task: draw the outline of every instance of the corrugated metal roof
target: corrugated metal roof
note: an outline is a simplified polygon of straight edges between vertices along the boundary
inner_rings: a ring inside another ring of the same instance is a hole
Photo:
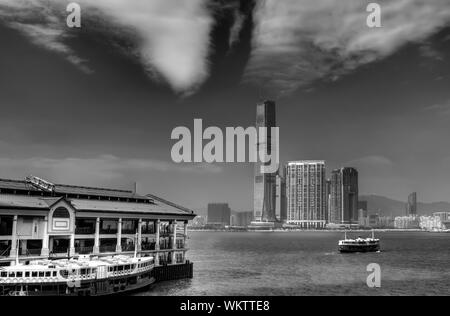
[[[14,195],[0,194],[0,208],[6,208],[10,207],[13,208],[26,208],[45,209],[49,209],[49,205],[47,204],[45,200],[39,197],[32,196],[18,195]]]
[[[25,208],[48,209],[55,203],[63,197],[67,195],[71,195],[66,200],[70,202],[76,210],[85,211],[129,212],[132,213],[146,213],[182,215],[194,215],[193,211],[168,201],[152,195],[146,196],[135,195],[132,191],[101,188],[86,187],[56,184],[53,196],[46,197],[37,195],[10,194],[0,193],[0,208]],[[40,192],[40,190],[23,180],[18,180],[0,179],[0,189],[7,189]],[[88,199],[72,198],[77,195],[84,196],[94,196],[130,199],[131,202]],[[138,199],[141,203],[135,203],[132,199]],[[148,202],[142,203],[143,199]]]
[[[160,202],[156,203],[142,203],[122,202],[79,199],[68,199],[68,202],[78,211],[92,211],[115,212],[136,213],[155,214],[178,215],[193,215],[192,212]],[[49,210],[52,205],[62,198],[49,198],[34,196],[18,195],[0,194],[0,208],[21,208],[45,210]]]
[[[144,200],[152,200],[148,197],[143,196],[136,194],[130,190],[124,190],[105,188],[89,187],[68,185],[62,184],[55,184],[55,195],[67,195],[65,194],[81,195],[98,196],[105,197],[120,198],[124,198]],[[24,180],[20,180],[0,179],[0,189],[7,189],[40,192],[40,190]]]
[[[0,179],[0,189],[4,189],[23,190],[38,191],[37,189],[32,186],[32,185],[27,183],[24,181],[20,180]]]
[[[70,203],[73,205],[76,210],[83,211],[98,211],[119,212],[142,213],[168,214],[185,215],[190,215],[193,213],[159,202],[156,204],[130,203],[123,202],[103,201],[90,200],[74,199],[70,199]]]

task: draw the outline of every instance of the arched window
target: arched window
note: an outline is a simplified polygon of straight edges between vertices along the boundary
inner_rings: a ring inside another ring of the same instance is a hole
[[[66,208],[62,207],[59,207],[54,211],[53,216],[55,218],[70,218],[70,214],[68,210]]]

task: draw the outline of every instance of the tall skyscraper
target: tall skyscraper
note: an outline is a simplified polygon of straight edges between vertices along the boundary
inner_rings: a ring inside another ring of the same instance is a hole
[[[324,161],[297,161],[287,163],[286,178],[286,183],[288,223],[298,225],[304,228],[323,228],[326,223],[326,204],[326,170]]]
[[[407,209],[407,216],[416,215],[417,215],[417,194],[415,191],[408,196]]]
[[[276,222],[276,177],[277,173],[262,173],[260,167],[264,165],[259,161],[255,163],[254,192],[254,222]],[[276,126],[276,113],[275,102],[271,101],[265,101],[257,105],[256,128],[265,127],[267,128],[267,137],[265,142],[261,142],[258,138],[257,150],[266,150],[269,154],[272,150],[276,150],[271,148],[271,128]]]
[[[356,169],[347,167],[338,169],[332,171],[331,177],[330,200],[330,211],[329,222],[339,224],[350,224],[358,222],[358,173]]]

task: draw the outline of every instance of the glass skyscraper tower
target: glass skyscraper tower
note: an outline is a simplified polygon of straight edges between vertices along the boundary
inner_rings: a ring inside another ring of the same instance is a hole
[[[277,173],[262,173],[261,170],[262,164],[258,158],[258,162],[255,163],[254,190],[254,222],[276,222],[277,220],[275,213],[276,209],[276,179]],[[276,126],[276,109],[275,102],[271,101],[265,101],[257,105],[256,128],[265,127],[267,131],[267,139],[261,143],[258,137],[257,150],[267,150],[268,153],[275,149],[271,148],[272,141],[271,128]]]

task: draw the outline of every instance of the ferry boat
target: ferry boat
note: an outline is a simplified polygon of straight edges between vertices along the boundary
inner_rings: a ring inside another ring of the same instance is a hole
[[[339,250],[341,253],[345,253],[368,252],[376,252],[380,251],[380,240],[374,237],[374,233],[372,230],[372,238],[363,238],[359,237],[355,239],[348,239],[345,231],[344,240],[339,240]]]
[[[17,249],[15,266],[0,267],[0,296],[102,296],[136,290],[146,287],[155,282],[153,271],[155,265],[153,257],[137,257],[137,249],[135,246],[134,257],[122,255],[103,257],[80,256],[68,259],[52,260],[35,260],[26,265],[18,263],[19,254]]]
[[[19,264],[7,267],[0,267],[0,296],[96,296],[107,295],[135,290],[148,286],[155,281],[153,275],[154,257],[144,257],[140,258],[127,256],[119,256],[96,258],[85,257],[81,256],[77,258],[58,260],[44,260],[32,261],[27,265]]]

